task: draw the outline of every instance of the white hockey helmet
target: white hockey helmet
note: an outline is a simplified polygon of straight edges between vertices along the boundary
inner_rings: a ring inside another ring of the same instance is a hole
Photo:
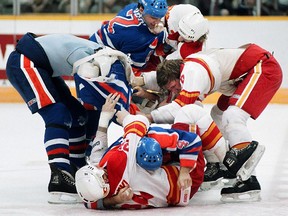
[[[105,198],[108,194],[110,190],[110,184],[106,183],[103,177],[105,173],[103,169],[100,169],[94,166],[88,165],[86,165],[78,170],[75,175],[75,183],[78,195],[79,195],[84,202],[88,203],[92,202],[96,202],[97,200]]]
[[[185,40],[194,42],[197,41],[201,37],[209,32],[208,20],[201,14],[201,13],[198,12],[194,13],[188,14],[182,17],[179,22],[178,31],[181,37],[182,36]]]

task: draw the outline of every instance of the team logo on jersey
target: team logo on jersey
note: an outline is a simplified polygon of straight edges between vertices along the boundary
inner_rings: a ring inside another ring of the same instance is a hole
[[[157,36],[149,46],[149,48],[154,49],[157,47],[158,41],[158,39]]]
[[[184,74],[181,74],[180,79],[180,83],[183,84],[184,82],[185,77]]]
[[[179,140],[177,144],[178,149],[182,149],[186,147],[187,145],[188,147],[189,142],[185,140]]]
[[[30,107],[37,102],[36,98],[35,98],[31,99],[31,100],[27,102],[27,105]]]
[[[114,28],[114,24],[119,25],[125,27],[135,26],[139,26],[140,24],[138,18],[133,14],[133,10],[132,9],[127,12],[127,17],[129,18],[118,16],[117,16],[110,21],[107,30],[108,28],[108,32],[114,34],[115,32]]]

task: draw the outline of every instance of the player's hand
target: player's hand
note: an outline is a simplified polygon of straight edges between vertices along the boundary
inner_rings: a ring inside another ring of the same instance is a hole
[[[180,171],[179,176],[177,182],[178,187],[181,189],[185,189],[192,186],[192,180],[190,174],[190,172],[191,168],[185,167],[180,167]]]
[[[117,122],[121,125],[123,125],[123,121],[126,116],[130,114],[129,113],[127,110],[123,109],[123,110],[117,112],[116,114],[116,118]]]
[[[132,94],[134,95],[132,96],[136,96],[142,98],[146,98],[146,94],[147,94],[145,90],[141,87],[139,86],[137,86],[133,88],[133,92],[136,92]]]
[[[134,77],[132,81],[131,82],[132,87],[138,86],[142,86],[145,85],[144,78],[145,77],[140,76],[138,77]]]
[[[102,107],[102,108],[101,112],[98,127],[98,131],[99,129],[100,128],[108,128],[109,122],[113,117],[116,111],[115,106],[117,103],[120,97],[120,94],[116,92],[117,93],[112,93],[107,96],[105,103]]]
[[[116,92],[114,93],[112,95],[112,93],[107,96],[105,103],[102,107],[102,111],[105,112],[113,112],[113,114],[117,111],[114,109],[120,97],[120,94]]]
[[[116,202],[119,203],[119,204],[124,202],[127,201],[131,200],[133,196],[133,193],[132,188],[129,187],[129,185],[126,185],[124,188],[120,189],[117,195],[115,195],[115,198],[114,196]]]

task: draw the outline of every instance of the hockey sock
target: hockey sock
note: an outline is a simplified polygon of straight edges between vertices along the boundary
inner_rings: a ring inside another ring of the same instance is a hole
[[[231,147],[237,149],[240,150],[238,149],[243,149],[244,148],[250,144],[250,142],[243,142],[245,143],[240,143],[233,146]]]
[[[65,170],[71,173],[72,173],[71,166],[70,168],[69,153],[69,142],[68,140],[69,136],[68,129],[66,129],[59,127],[47,127],[45,131],[44,143],[48,157],[48,162],[49,164],[53,163],[56,167],[62,170]]]
[[[70,129],[69,132],[70,135],[69,140],[69,146],[70,158],[70,162],[78,168],[80,168],[85,165],[86,165],[85,157],[85,153],[87,145],[86,140],[86,135],[85,128],[84,126],[82,127],[75,127]]]

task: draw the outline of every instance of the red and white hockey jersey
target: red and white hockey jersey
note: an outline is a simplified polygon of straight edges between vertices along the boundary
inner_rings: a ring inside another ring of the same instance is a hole
[[[125,118],[123,123],[124,129],[124,135],[120,145],[116,145],[107,152],[100,161],[99,166],[105,168],[107,171],[110,187],[109,197],[117,194],[120,189],[127,185],[131,187],[133,191],[133,198],[129,201],[115,206],[115,208],[128,209],[136,209],[152,207],[165,207],[171,205],[187,205],[189,200],[198,189],[203,180],[204,166],[204,161],[201,149],[201,139],[195,134],[183,131],[170,129],[153,128],[148,131],[149,123],[145,116],[138,115],[134,116],[130,115]],[[159,141],[163,148],[169,151],[179,150],[180,164],[192,168],[196,167],[190,174],[192,178],[193,184],[191,191],[181,191],[177,186],[177,181],[179,173],[179,166],[169,165],[163,166],[152,173],[147,171],[136,164],[136,151],[138,142],[147,132],[149,137],[153,137]],[[86,208],[98,209],[99,207],[97,202],[89,204],[85,204]]]
[[[254,44],[249,44],[239,48],[226,48],[212,49],[194,54],[190,55],[185,59],[181,69],[180,76],[181,91],[177,97],[172,103],[157,109],[151,112],[154,122],[160,122],[164,114],[166,119],[168,114],[173,119],[176,110],[187,104],[192,104],[197,100],[204,100],[206,96],[216,91],[221,93],[226,96],[230,97],[229,102],[238,106],[251,114],[252,118],[257,118],[269,102],[281,84],[282,80],[282,73],[281,68],[271,53]],[[254,96],[258,100],[253,100]],[[258,99],[261,94],[261,100]]]

